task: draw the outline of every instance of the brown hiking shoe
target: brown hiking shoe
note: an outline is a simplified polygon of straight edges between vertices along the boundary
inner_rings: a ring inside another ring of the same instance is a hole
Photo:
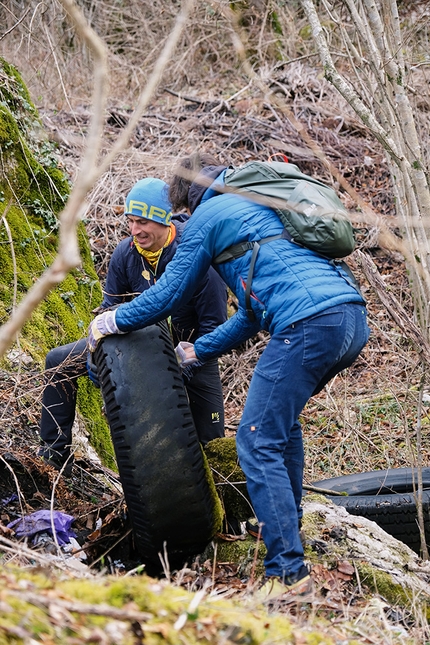
[[[301,569],[295,574],[285,577],[283,581],[280,577],[274,577],[268,578],[261,588],[255,594],[258,600],[263,604],[270,603],[278,600],[289,599],[293,596],[303,599],[304,596],[307,596],[313,592],[313,582],[307,565],[302,565]]]

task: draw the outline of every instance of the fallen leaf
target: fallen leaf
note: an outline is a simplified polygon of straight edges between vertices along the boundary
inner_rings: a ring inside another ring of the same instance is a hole
[[[343,574],[350,576],[354,575],[355,571],[354,567],[349,562],[345,560],[338,563],[337,568],[338,571]]]

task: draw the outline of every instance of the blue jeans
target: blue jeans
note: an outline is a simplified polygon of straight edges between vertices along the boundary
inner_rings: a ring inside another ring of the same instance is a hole
[[[258,362],[252,377],[243,414],[236,438],[239,460],[246,477],[248,490],[257,518],[262,525],[262,535],[267,551],[265,564],[267,576],[283,577],[296,574],[303,564],[303,548],[299,536],[304,458],[302,434],[298,418],[309,398],[320,391],[335,375],[352,364],[366,343],[370,333],[367,324],[365,307],[359,304],[347,303],[326,310],[314,316],[295,323],[273,335]]]

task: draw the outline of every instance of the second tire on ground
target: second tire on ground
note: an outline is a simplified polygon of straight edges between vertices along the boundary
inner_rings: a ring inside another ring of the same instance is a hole
[[[418,483],[416,470],[409,468],[400,468],[381,471],[372,471],[328,479],[314,482],[313,486],[335,491],[348,493],[346,496],[328,496],[335,505],[343,506],[349,513],[362,516],[375,522],[388,533],[406,544],[419,554],[421,545],[416,500],[416,492]],[[422,472],[424,490],[422,503],[426,536],[426,543],[430,545],[430,468],[424,468]]]

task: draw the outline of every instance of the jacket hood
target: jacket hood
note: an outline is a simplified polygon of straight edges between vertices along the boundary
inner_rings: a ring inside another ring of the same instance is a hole
[[[177,225],[182,223],[186,223],[189,219],[189,215],[186,213],[183,212],[179,213],[175,213],[172,217],[172,222],[175,226],[177,229]]]
[[[200,203],[204,194],[208,188],[208,179],[214,181],[228,166],[206,166],[200,171],[195,180],[191,185],[188,192],[188,204],[191,213],[193,213]],[[201,183],[198,181],[201,176],[205,180]]]

